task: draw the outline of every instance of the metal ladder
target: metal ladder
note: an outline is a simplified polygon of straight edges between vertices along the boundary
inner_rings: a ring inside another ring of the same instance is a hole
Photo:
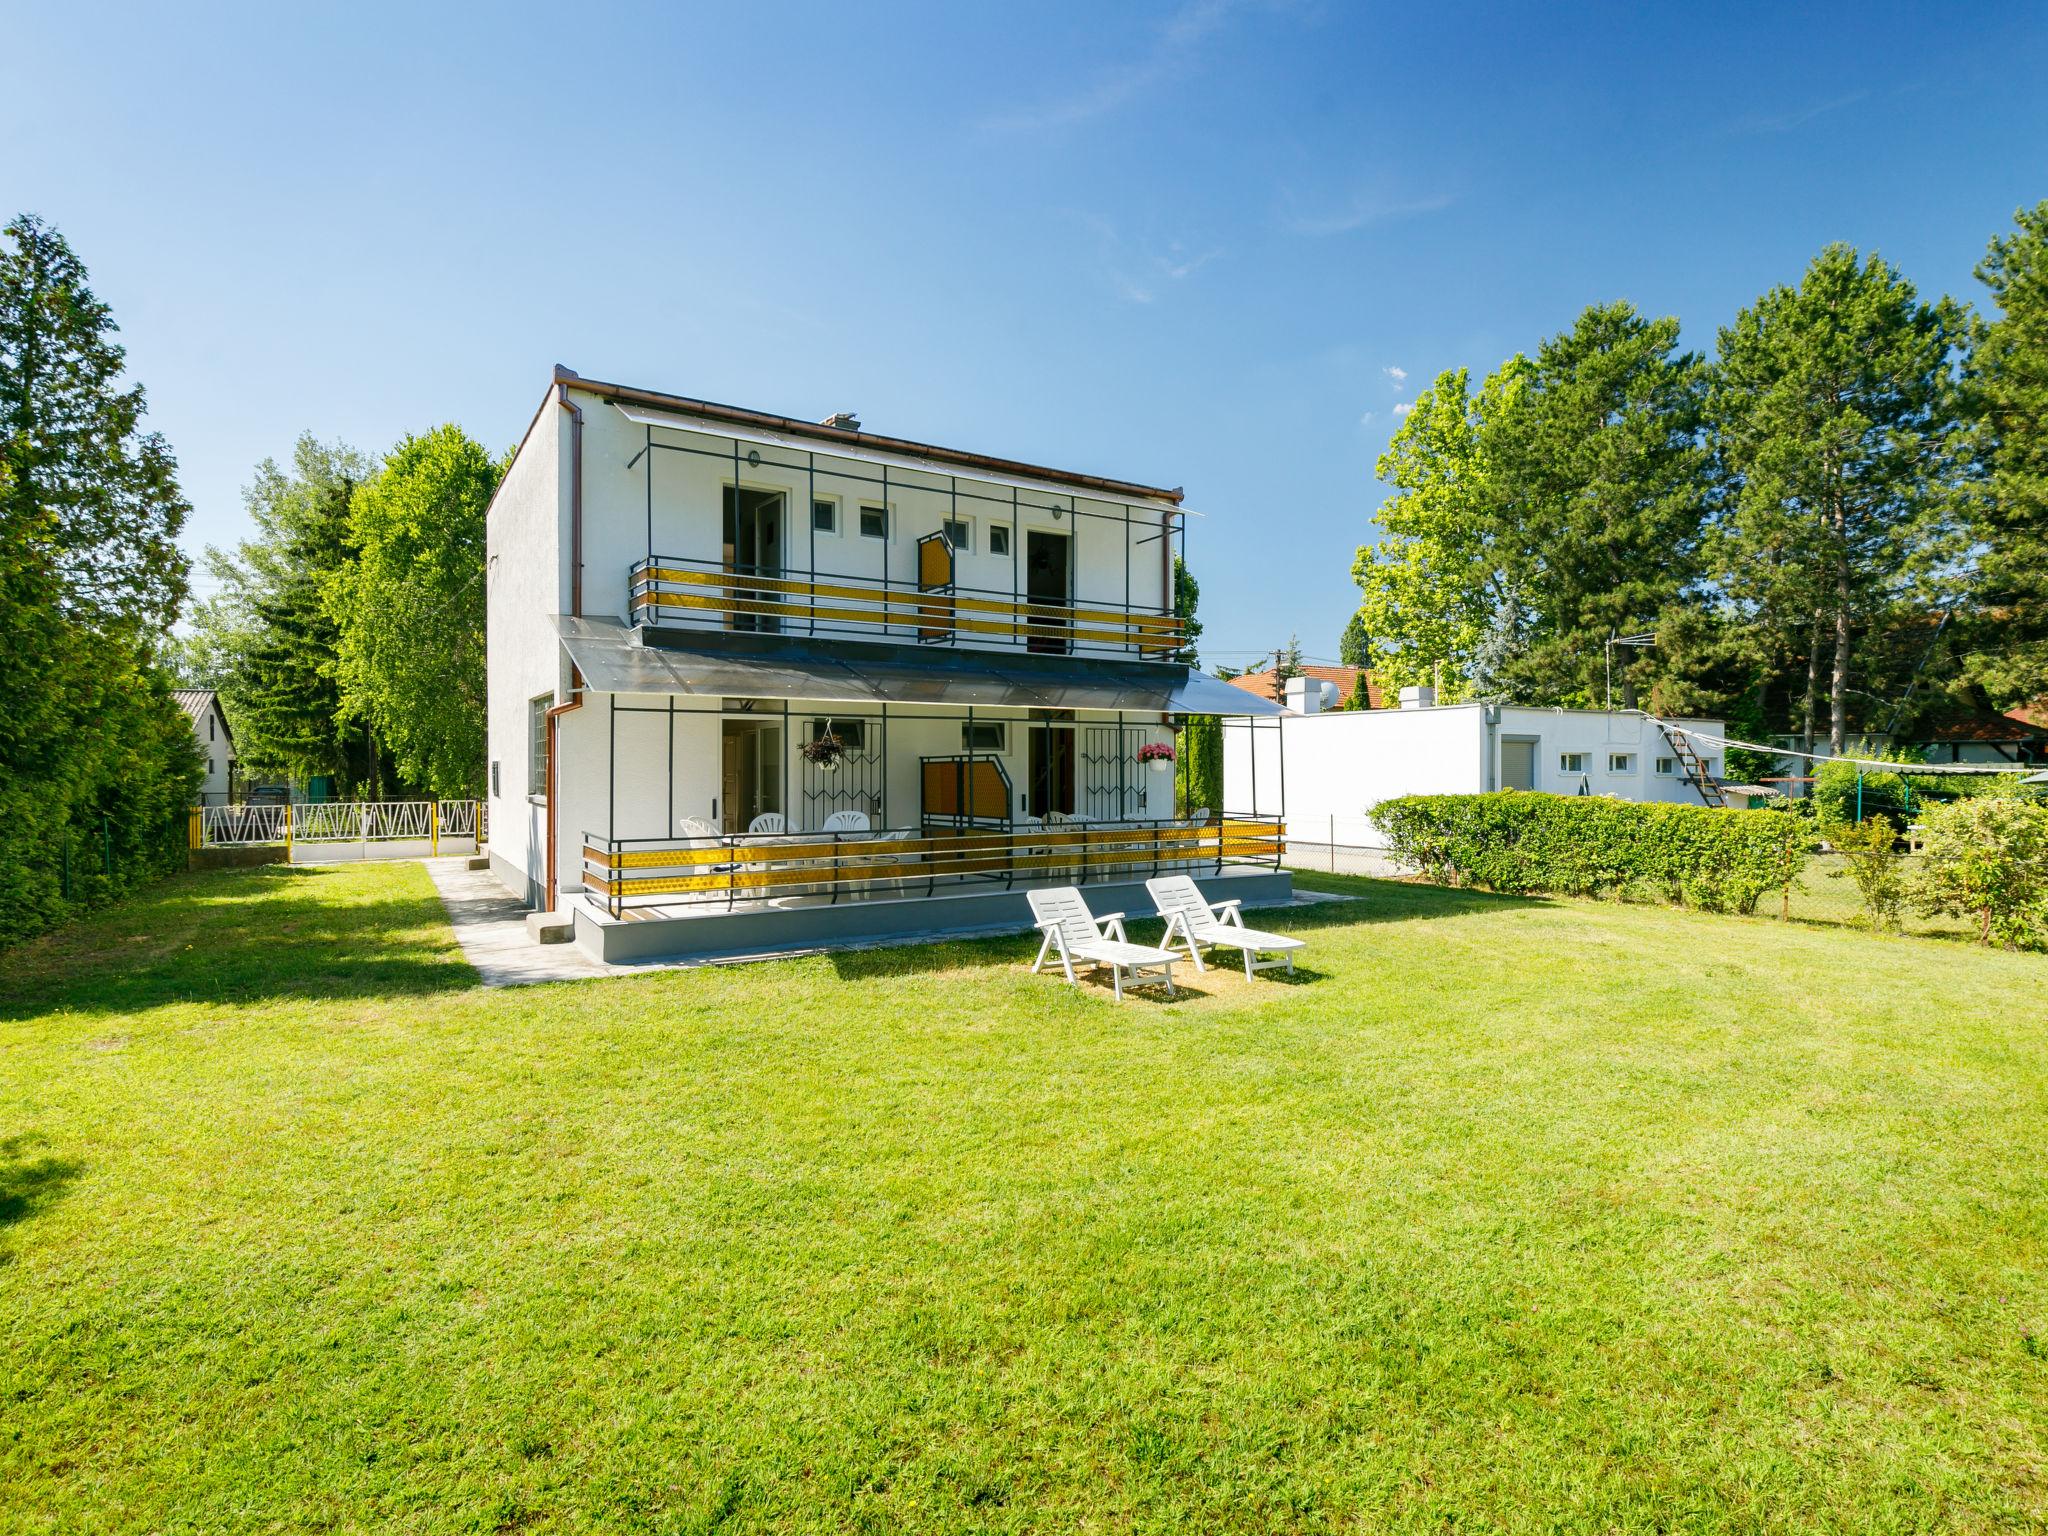
[[[1687,781],[1695,786],[1705,806],[1727,808],[1728,802],[1720,784],[1706,773],[1701,759],[1691,748],[1689,742],[1683,732],[1676,733],[1659,721],[1660,732],[1671,747],[1685,774]]]

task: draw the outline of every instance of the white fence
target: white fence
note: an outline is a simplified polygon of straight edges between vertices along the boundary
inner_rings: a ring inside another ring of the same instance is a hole
[[[474,799],[441,801],[341,802],[199,806],[190,810],[188,842],[193,849],[266,846],[282,846],[294,862],[352,858],[397,858],[478,852],[485,832],[482,804]]]

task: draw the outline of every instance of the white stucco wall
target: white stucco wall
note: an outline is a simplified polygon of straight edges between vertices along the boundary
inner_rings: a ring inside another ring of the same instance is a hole
[[[566,415],[550,398],[534,419],[487,515],[487,722],[490,849],[498,875],[529,900],[539,901],[544,872],[544,810],[538,786],[529,786],[529,701],[541,693],[567,697],[553,615],[568,611],[565,553],[566,483],[562,449]]]
[[[200,719],[193,721],[196,743],[206,768],[200,787],[198,804],[206,805],[223,805],[228,803],[232,785],[232,771],[236,755],[217,702],[214,702]]]
[[[1476,793],[1500,788],[1502,742],[1519,736],[1533,741],[1537,791],[1563,794],[1590,793],[1647,802],[1702,803],[1680,773],[1657,774],[1657,759],[1674,755],[1658,728],[1646,719],[1621,713],[1502,707],[1497,726],[1489,729],[1484,706],[1474,704],[1410,710],[1345,711],[1283,718],[1279,731],[1225,726],[1225,797],[1228,810],[1281,815],[1281,766],[1284,758],[1285,813],[1291,839],[1376,844],[1380,835],[1369,819],[1372,805],[1402,795]],[[1560,760],[1568,751],[1585,754],[1585,773],[1566,773]],[[1634,754],[1634,771],[1615,771],[1608,760],[1613,753]],[[1716,737],[1724,733],[1718,721],[1679,721]],[[1253,741],[1259,775],[1256,798],[1252,790]],[[1710,772],[1720,773],[1718,757],[1709,756]]]

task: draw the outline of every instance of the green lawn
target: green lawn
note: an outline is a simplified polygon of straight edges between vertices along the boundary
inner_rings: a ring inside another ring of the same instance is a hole
[[[0,1528],[10,1532],[320,1530],[1992,1530],[2048,1523],[2047,959],[1772,922],[1337,881],[1360,900],[1282,917],[1314,945],[1295,982],[1211,974],[1182,1003],[1127,1002],[1025,975],[1023,939],[495,992],[474,988],[417,865],[192,876],[99,921],[0,957]]]

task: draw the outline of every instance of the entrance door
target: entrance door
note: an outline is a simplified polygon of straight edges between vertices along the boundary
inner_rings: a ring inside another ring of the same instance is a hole
[[[1067,535],[1032,529],[1026,533],[1026,598],[1032,605],[1047,605],[1063,609],[1070,605],[1070,541]],[[1065,632],[1070,622],[1065,616],[1038,612],[1035,606],[1030,616],[1031,631],[1026,647],[1033,652],[1065,654],[1072,646]]]
[[[784,499],[782,493],[727,486],[724,491],[723,559],[726,570],[738,577],[750,575],[780,577],[782,573],[781,542]],[[779,606],[787,599],[773,589],[751,589],[738,579],[730,584],[739,611],[730,614],[728,627],[736,630],[779,631],[782,622],[778,614],[760,611],[763,605]]]
[[[722,721],[721,760],[721,823],[727,833],[745,832],[757,815],[782,811],[782,776],[781,725],[741,720]]]
[[[1501,762],[1501,788],[1533,792],[1536,786],[1536,754],[1538,743],[1534,738],[1503,737],[1500,744]]]
[[[1027,728],[1028,746],[1028,776],[1026,806],[1028,814],[1042,818],[1052,811],[1070,815],[1075,811],[1075,733],[1072,726],[1033,724]]]

